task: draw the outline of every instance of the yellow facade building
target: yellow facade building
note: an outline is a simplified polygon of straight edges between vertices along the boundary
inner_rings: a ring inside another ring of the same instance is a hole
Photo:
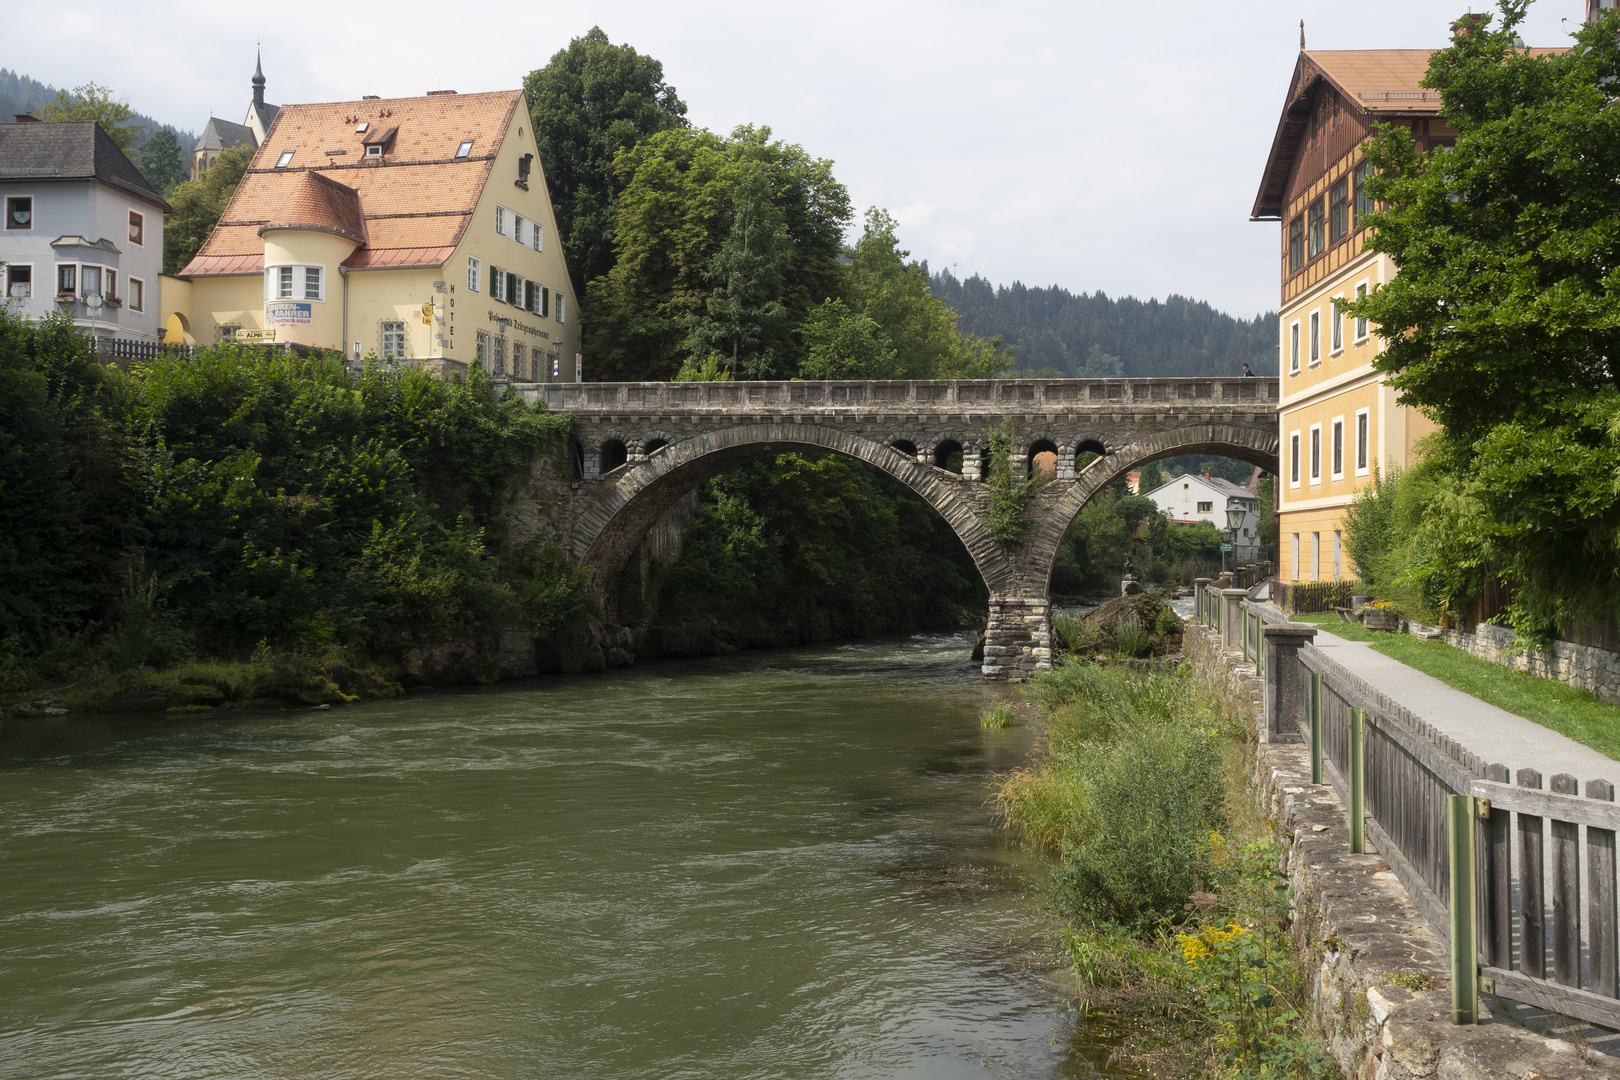
[[[1408,467],[1414,460],[1415,444],[1434,427],[1420,412],[1397,405],[1394,394],[1371,365],[1381,346],[1365,321],[1345,316],[1337,306],[1373,291],[1396,272],[1390,259],[1366,249],[1369,232],[1363,218],[1372,208],[1365,192],[1363,145],[1377,122],[1407,126],[1420,151],[1447,144],[1456,136],[1439,118],[1439,94],[1421,88],[1430,50],[1308,51],[1301,50],[1251,219],[1280,221],[1280,468],[1276,504],[1279,522],[1279,577],[1286,581],[1313,581],[1355,577],[1355,569],[1344,549],[1342,522],[1346,507],[1378,470]]]
[[[162,300],[167,339],[172,342],[276,341],[340,351],[348,358],[419,362],[451,374],[477,363],[500,382],[577,381],[580,362],[579,319],[524,98],[520,91],[468,94],[440,91],[420,97],[282,106],[209,240],[177,277],[163,279]]]

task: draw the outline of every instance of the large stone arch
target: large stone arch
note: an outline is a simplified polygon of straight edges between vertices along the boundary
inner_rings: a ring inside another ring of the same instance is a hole
[[[1279,434],[1276,427],[1213,424],[1169,428],[1115,448],[1078,470],[1073,483],[1053,492],[1025,540],[1022,562],[1026,573],[1038,576],[1043,591],[1048,588],[1059,545],[1074,519],[1097,492],[1126,473],[1152,461],[1189,454],[1208,453],[1241,460],[1277,475],[1279,466]]]
[[[909,486],[944,518],[963,544],[991,594],[1020,592],[1020,578],[1013,558],[986,533],[975,503],[983,497],[980,485],[932,465],[924,465],[887,445],[828,425],[789,422],[755,422],[706,431],[672,441],[655,456],[632,464],[605,480],[608,486],[575,521],[571,538],[574,557],[588,568],[590,587],[608,618],[619,621],[620,581],[649,530],[682,499],[717,474],[751,461],[789,451],[834,451],[868,463]]]

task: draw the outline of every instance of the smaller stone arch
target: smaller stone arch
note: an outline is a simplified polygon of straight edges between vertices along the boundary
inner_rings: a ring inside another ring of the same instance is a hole
[[[1026,476],[1035,476],[1038,469],[1044,471],[1052,478],[1057,478],[1060,458],[1058,444],[1049,438],[1038,438],[1029,443],[1025,451],[1024,460]]]
[[[672,440],[662,435],[653,435],[643,441],[642,450],[642,457],[646,458],[670,445]]]
[[[896,451],[903,454],[912,460],[916,460],[918,453],[917,445],[911,440],[904,438],[898,438],[890,441],[889,446]]]
[[[959,475],[963,475],[966,465],[966,451],[962,442],[952,436],[938,438],[929,449],[929,455],[935,467]]]

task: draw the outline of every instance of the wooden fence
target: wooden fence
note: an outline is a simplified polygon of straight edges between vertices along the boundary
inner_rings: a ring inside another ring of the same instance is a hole
[[[1620,816],[1612,783],[1597,778],[1582,785],[1566,773],[1551,777],[1545,789],[1540,772],[1522,767],[1511,780],[1506,766],[1487,763],[1309,644],[1295,651],[1267,650],[1263,627],[1285,622],[1275,609],[1245,600],[1242,609],[1244,652],[1273,686],[1268,664],[1297,662],[1307,675],[1308,692],[1295,715],[1276,717],[1274,730],[1294,729],[1309,744],[1313,782],[1331,784],[1348,808],[1352,851],[1372,845],[1389,865],[1429,924],[1453,951],[1453,1019],[1468,1023],[1477,1018],[1477,993],[1482,991],[1620,1029],[1620,911],[1616,845]],[[1221,604],[1211,588],[1198,608],[1201,622],[1218,628]],[[1269,691],[1266,708],[1280,707]]]
[[[1330,612],[1336,607],[1349,607],[1353,593],[1358,583],[1350,579],[1325,582],[1301,582],[1287,583],[1273,580],[1270,589],[1271,602],[1285,613],[1292,615]]]

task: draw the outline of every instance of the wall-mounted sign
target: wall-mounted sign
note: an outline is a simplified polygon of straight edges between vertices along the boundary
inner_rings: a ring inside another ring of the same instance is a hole
[[[577,353],[575,358],[576,364],[576,382],[583,382],[582,369],[582,355]]]
[[[239,342],[254,343],[272,343],[276,341],[276,331],[272,329],[244,329],[236,331],[234,335],[234,340]]]
[[[265,307],[266,322],[275,325],[310,325],[312,316],[312,304],[305,302],[282,302],[267,303]]]

